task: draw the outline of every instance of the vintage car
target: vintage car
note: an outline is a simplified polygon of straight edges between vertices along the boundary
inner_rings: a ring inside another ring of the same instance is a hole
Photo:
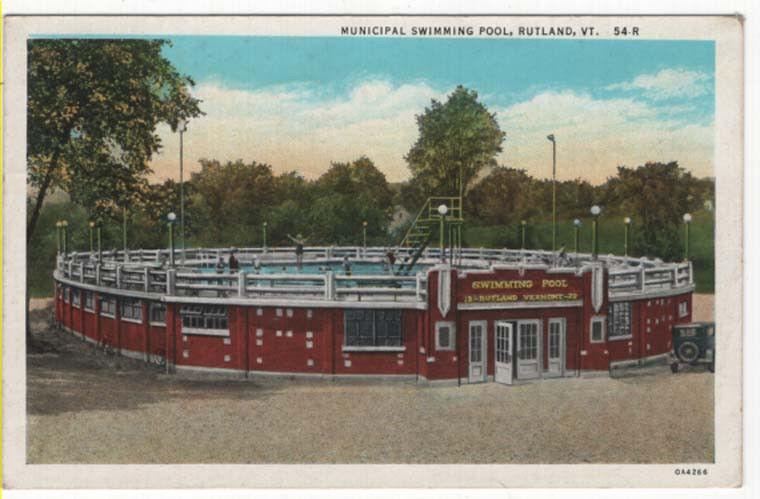
[[[714,373],[715,359],[715,324],[710,322],[694,322],[696,323],[685,324],[674,326],[672,331],[673,345],[671,356],[671,369],[673,373],[678,372],[681,363],[693,365],[700,364],[707,364],[709,370]]]

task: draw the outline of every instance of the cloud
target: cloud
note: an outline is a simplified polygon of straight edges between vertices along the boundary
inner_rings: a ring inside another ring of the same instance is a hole
[[[433,98],[444,101],[451,89],[443,90],[424,82],[414,82],[397,85],[378,79],[359,83],[342,96],[325,100],[306,85],[271,87],[253,91],[229,89],[218,83],[201,84],[195,90],[207,115],[191,122],[184,136],[185,170],[199,171],[198,158],[255,161],[271,164],[276,173],[297,170],[308,178],[316,178],[328,169],[332,161],[349,161],[364,155],[370,157],[392,182],[408,179],[409,171],[403,157],[418,137],[415,115],[423,112]],[[617,165],[637,166],[647,161],[676,161],[701,176],[712,174],[713,125],[691,122],[689,109],[682,106],[655,106],[633,98],[595,98],[587,93],[547,91],[510,106],[485,105],[495,112],[501,127],[507,135],[499,163],[525,169],[540,178],[551,175],[551,147],[545,136],[554,132],[558,143],[558,178],[565,179],[580,177],[598,183],[614,173]],[[178,177],[178,137],[167,128],[158,129],[164,148],[152,163],[156,180]]]
[[[643,74],[636,77],[630,82],[619,83],[607,86],[607,90],[642,91],[646,97],[655,100],[662,100],[676,98],[693,98],[707,94],[710,90],[711,77],[707,73],[679,68],[674,69],[663,69],[654,74]]]
[[[679,108],[668,109],[656,108],[638,100],[626,98],[598,99],[589,95],[569,92],[543,92],[526,101],[496,111],[500,125],[507,134],[500,160],[506,165],[525,169],[538,177],[549,177],[551,173],[551,146],[545,137],[551,132],[557,137],[557,170],[560,179],[581,177],[598,183],[615,174],[617,165],[638,166],[648,161],[678,161],[680,165],[694,171],[699,176],[712,175],[713,123],[701,124],[690,122],[685,114],[679,114]]]

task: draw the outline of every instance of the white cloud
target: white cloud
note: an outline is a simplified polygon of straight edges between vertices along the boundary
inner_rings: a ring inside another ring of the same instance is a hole
[[[674,69],[663,69],[654,74],[645,74],[637,76],[630,82],[619,83],[607,86],[607,90],[622,90],[626,91],[637,90],[643,91],[646,97],[656,100],[661,100],[681,97],[686,98],[697,97],[708,93],[711,80],[710,76],[704,72],[694,71],[678,68]]]
[[[684,119],[675,119],[671,113],[664,119],[660,113],[661,109],[633,99],[595,99],[589,95],[570,92],[544,92],[531,99],[503,109],[497,109],[497,117],[502,128],[507,134],[500,160],[506,165],[523,168],[540,177],[549,177],[551,173],[551,146],[545,137],[552,132],[557,138],[557,169],[559,178],[568,179],[579,177],[598,182],[614,174],[618,165],[637,166],[649,161],[678,161],[680,165],[694,171],[699,176],[712,175],[713,124],[693,124]]]
[[[422,81],[395,86],[381,79],[358,84],[344,96],[326,101],[317,99],[306,87],[281,87],[250,91],[228,89],[213,83],[199,85],[195,91],[207,115],[192,121],[184,137],[185,169],[197,172],[199,158],[254,160],[271,164],[276,172],[297,170],[309,178],[316,178],[328,169],[331,161],[350,161],[362,155],[368,155],[392,182],[406,179],[410,173],[403,157],[417,138],[415,115],[423,112],[433,98],[443,101],[450,90],[442,91]],[[664,109],[630,98],[602,99],[571,92],[543,92],[526,101],[507,107],[490,106],[507,136],[499,160],[502,164],[522,168],[541,178],[551,174],[551,149],[545,135],[555,133],[558,143],[558,177],[563,178],[583,177],[597,183],[614,174],[617,165],[637,166],[647,161],[676,161],[700,175],[712,175],[713,125],[693,124],[681,116],[684,110],[674,106]],[[165,147],[152,164],[158,179],[178,177],[178,138],[165,127],[159,130]]]

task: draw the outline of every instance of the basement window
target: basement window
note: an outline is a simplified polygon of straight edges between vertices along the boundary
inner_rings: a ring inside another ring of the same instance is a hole
[[[79,289],[72,289],[71,294],[71,300],[72,306],[76,308],[80,308],[81,304],[81,293]]]
[[[681,301],[678,305],[678,317],[681,318],[688,316],[689,312],[689,305],[688,301]]]
[[[85,291],[84,294],[84,308],[85,310],[90,312],[94,312],[94,294],[90,291]]]
[[[343,350],[399,350],[403,348],[402,310],[373,310],[345,310],[345,337]]]
[[[191,334],[221,336],[229,336],[227,307],[216,305],[183,305],[180,310],[180,314],[182,319],[182,330],[183,334]]]

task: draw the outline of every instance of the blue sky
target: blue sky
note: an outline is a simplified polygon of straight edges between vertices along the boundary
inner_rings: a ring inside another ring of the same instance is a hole
[[[477,91],[483,103],[494,113],[507,136],[499,160],[504,165],[522,168],[541,178],[550,175],[551,152],[545,135],[553,132],[558,140],[558,178],[586,178],[597,183],[614,174],[617,165],[637,166],[647,161],[676,161],[699,176],[713,175],[714,43],[698,41],[545,40],[539,39],[286,37],[174,36],[164,52],[180,71],[196,79],[195,91],[207,115],[192,122],[185,136],[185,157],[192,172],[200,158],[257,160],[271,164],[277,172],[295,170],[312,179],[325,171],[332,161],[349,161],[363,155],[369,156],[392,182],[409,177],[403,157],[418,135],[414,118],[434,99],[443,100],[459,83]],[[159,132],[166,147],[153,163],[157,178],[176,177],[177,139],[164,127]]]

